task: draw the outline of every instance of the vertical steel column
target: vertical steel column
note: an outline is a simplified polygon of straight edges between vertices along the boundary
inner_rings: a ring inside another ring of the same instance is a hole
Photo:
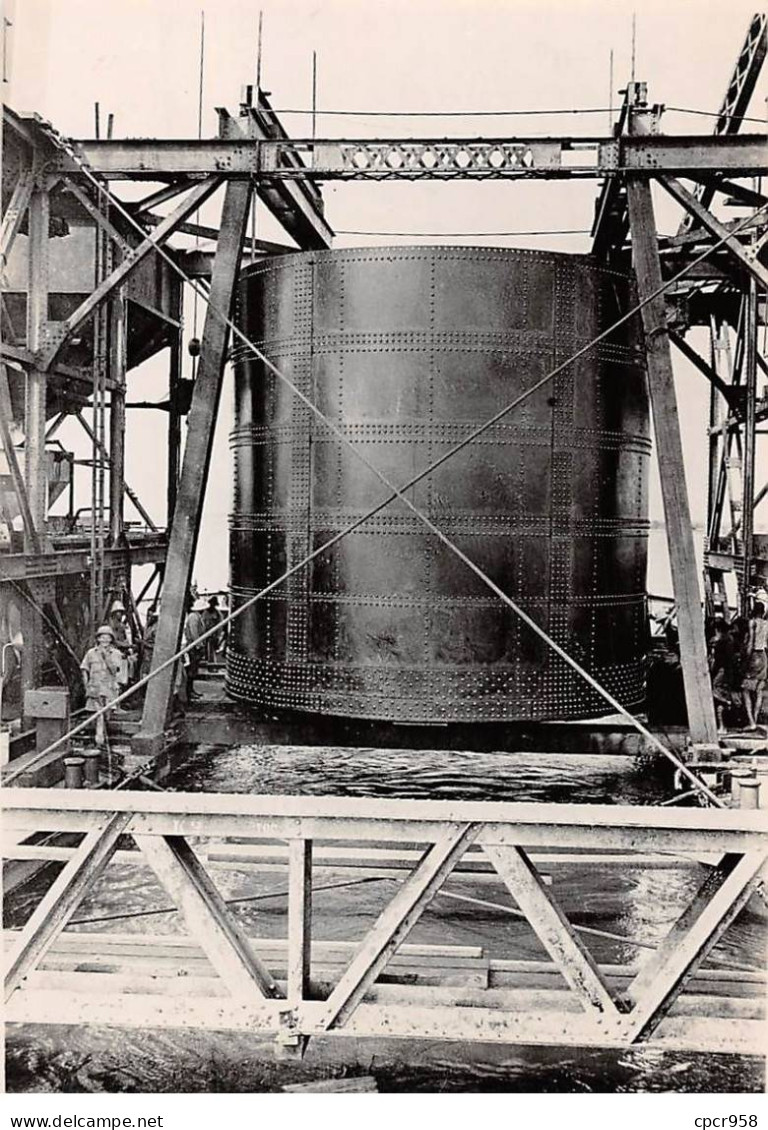
[[[197,375],[188,422],[188,429],[181,476],[168,547],[160,616],[153,656],[153,670],[169,660],[178,648],[181,637],[198,536],[226,357],[229,328],[222,317],[231,311],[249,212],[252,189],[250,181],[230,181],[227,186],[210,288],[210,303],[206,316]],[[148,684],[140,732],[134,739],[135,748],[154,754],[161,745],[174,685],[174,666],[170,665]]]
[[[757,338],[758,322],[757,283],[754,276],[749,276],[745,316],[742,328],[744,335],[744,376],[746,391],[744,418],[742,523],[742,559],[743,565],[740,582],[740,610],[743,616],[749,612],[749,587],[753,550],[756,431],[757,365]]]
[[[717,488],[719,462],[720,436],[718,428],[720,420],[720,394],[715,384],[711,381],[709,389],[708,466],[707,495],[707,514],[705,552],[716,548],[712,544],[710,533],[713,527],[713,517]],[[714,615],[716,606],[715,597],[719,573],[713,573],[705,562],[704,573],[705,602],[708,616]],[[709,329],[710,351],[710,364],[713,372],[718,372],[717,353],[719,349],[718,331],[714,316],[711,316]]]
[[[111,301],[110,306],[109,373],[111,382],[110,403],[110,499],[109,503],[110,519],[110,539],[112,544],[116,544],[122,534],[124,519],[125,469],[125,435],[126,413],[125,407],[127,356],[127,306],[124,290],[120,289]]]
[[[48,316],[49,280],[49,238],[50,204],[46,187],[35,186],[32,193],[29,208],[29,252],[27,306],[27,348],[33,355],[43,348]],[[43,536],[46,513],[46,469],[44,464],[47,376],[45,372],[33,367],[27,372],[25,411],[25,479],[33,522],[39,534]],[[25,544],[25,552],[33,552],[32,544]]]
[[[708,663],[703,614],[692,528],[667,319],[666,299],[661,293],[642,308],[642,320],[645,333],[649,386],[673,588],[677,610],[678,632],[690,736],[693,743],[717,743],[717,728]],[[628,177],[627,190],[633,260],[641,300],[662,288],[662,274],[650,181],[646,178]],[[644,98],[645,86],[633,83],[628,90],[628,99],[635,104],[629,115],[630,136],[649,132],[649,113],[639,100]]]
[[[707,657],[702,606],[692,528],[667,319],[666,299],[660,294],[643,306],[642,317],[645,334],[649,385],[672,579],[677,611],[680,652],[691,741],[695,743],[717,743],[717,729]],[[627,187],[633,260],[641,301],[662,288],[662,276],[650,183],[647,178],[629,177]],[[629,133],[636,135],[648,132],[647,112],[640,108],[630,112]]]
[[[33,367],[26,371],[24,473],[31,523],[25,526],[24,550],[31,555],[46,545],[45,526],[47,511],[47,481],[45,464],[47,380],[45,371]],[[47,185],[40,183],[33,188],[28,209],[28,267],[26,344],[30,353],[36,354],[44,348],[48,319],[49,281],[49,239],[50,203]],[[31,689],[39,684],[42,660],[42,631],[38,616],[30,602],[25,601],[22,616],[22,633],[24,641],[22,664],[22,676],[25,689]]]
[[[721,422],[720,399],[720,392],[713,382],[710,384],[708,481],[707,498],[707,529],[708,539],[711,539],[717,524],[714,522],[717,494],[718,477],[720,466],[720,435],[719,426]],[[719,363],[719,354],[722,348],[720,338],[721,333],[726,331],[724,325],[718,326],[713,315],[710,319],[710,363],[714,372],[721,376],[721,367]],[[708,549],[717,549],[716,545],[708,544]]]
[[[696,743],[717,743],[717,728],[712,696],[691,520],[669,338],[667,331],[666,300],[661,294],[643,307],[642,316],[646,339],[649,384],[674,594],[676,601],[680,650],[691,739]],[[633,178],[628,181],[628,197],[634,265],[640,299],[645,298],[662,286],[662,279],[650,183]]]
[[[166,526],[171,529],[177,496],[181,445],[181,417],[178,400],[180,391],[182,356],[182,329],[173,332],[170,345],[169,382],[168,432],[167,443],[168,456],[167,471],[167,515]]]

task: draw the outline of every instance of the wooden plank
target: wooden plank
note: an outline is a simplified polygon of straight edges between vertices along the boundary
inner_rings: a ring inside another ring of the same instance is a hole
[[[334,1079],[316,1080],[310,1082],[283,1086],[281,1090],[287,1093],[378,1093],[378,1088],[376,1080],[373,1076],[357,1076]]]
[[[294,1006],[304,999],[308,991],[310,972],[312,940],[312,842],[308,840],[292,840],[289,845],[288,941],[287,996],[290,1003]]]
[[[515,986],[488,990],[474,986],[418,985],[407,983],[376,983],[367,990],[365,1004],[399,1005],[420,1009],[448,1006],[463,1008],[482,1008],[500,1014],[514,1012],[541,1012],[577,1015],[581,1013],[580,1005],[569,990],[560,988]],[[37,970],[27,978],[24,991],[69,992],[85,997],[95,994],[149,995],[174,997],[191,996],[215,999],[228,999],[228,991],[219,978],[209,975],[156,975],[146,972],[113,972]],[[704,1018],[739,1018],[745,1020],[761,1020],[765,1015],[765,1000],[756,997],[741,999],[723,996],[685,994],[674,1005],[674,1016],[692,1016]],[[332,989],[332,983],[326,978],[314,977],[311,988],[319,1000]]]
[[[194,958],[206,961],[200,947],[186,935],[144,934],[97,931],[91,932],[78,929],[61,932],[49,949],[46,961],[54,954],[67,959],[71,967],[81,958],[99,957],[106,960],[147,953],[159,962],[166,959],[181,961]],[[415,944],[405,942],[390,960],[390,966],[423,963],[442,968],[460,967],[486,960],[483,946]],[[713,991],[732,993],[738,988],[760,993],[768,978],[765,971],[717,967],[697,970],[688,984],[703,993],[708,985]],[[491,978],[515,977],[526,978],[539,976],[562,981],[562,973],[553,962],[510,959],[490,959],[489,966]],[[348,962],[353,951],[359,947],[359,942],[350,940],[314,940],[313,953],[317,963]],[[288,939],[268,939],[248,934],[249,945],[265,960],[272,959],[285,962],[288,946]],[[641,970],[637,964],[600,964],[599,968],[603,977],[629,983]],[[21,931],[8,930],[3,932],[3,945],[7,950],[17,943]]]
[[[229,329],[227,322],[232,306],[252,196],[251,182],[230,181],[227,185],[203,333],[199,363],[189,416],[182,471],[178,487],[166,559],[162,606],[153,653],[152,671],[156,671],[176,654],[182,633],[199,530],[225,364]],[[134,748],[153,753],[162,741],[171,702],[176,666],[170,664],[147,685],[140,733],[134,739]]]
[[[68,862],[44,896],[23,929],[16,948],[12,954],[6,971],[4,989],[6,1002],[29,973],[45,954],[84,896],[105,869],[116,847],[119,838],[131,821],[130,813],[118,813],[108,818],[104,825],[91,831],[86,835],[75,856]]]
[[[660,292],[644,305],[642,311],[651,401],[673,587],[677,608],[680,651],[691,741],[713,744],[717,742],[717,728],[707,658],[703,616],[694,546],[682,445],[667,323],[666,300]],[[627,184],[633,258],[640,300],[645,300],[661,289],[662,279],[651,190],[648,181],[630,177]]]
[[[611,991],[607,986],[595,962],[552,895],[545,887],[540,876],[523,849],[514,846],[504,847],[485,845],[485,851],[538,937],[587,1011],[615,1018],[619,1015]]]
[[[163,887],[173,899],[192,933],[196,937],[209,960],[235,996],[242,995],[246,1000],[253,996],[276,997],[281,995],[274,978],[251,949],[247,937],[236,922],[221,896],[190,847],[182,837],[174,836],[161,837],[137,836],[136,841]]]
[[[324,1029],[345,1024],[373,982],[406,937],[446,877],[477,835],[480,826],[476,824],[457,824],[431,847],[379,917],[326,1003],[323,1022]]]
[[[741,858],[729,854],[705,881],[689,907],[684,911],[658,949],[630,985],[626,994],[635,1006],[621,1027],[631,1041],[646,1040],[670,1009],[684,986],[751,897],[766,863],[765,851],[746,853]]]
[[[78,953],[93,951],[132,953],[149,952],[157,956],[167,956],[178,952],[201,955],[200,947],[187,935],[148,933],[137,934],[124,932],[86,931],[79,929],[62,932],[54,942],[54,949],[59,952],[72,951]],[[452,945],[404,943],[392,960],[397,961],[399,957],[458,963],[484,958],[484,948],[479,945]],[[339,960],[348,961],[352,953],[359,948],[359,940],[314,940],[313,949],[318,956],[339,953]],[[248,935],[249,944],[260,952],[267,950],[287,955],[288,939],[265,938],[254,935]],[[4,945],[13,944],[20,935],[20,931],[6,929],[2,936]]]

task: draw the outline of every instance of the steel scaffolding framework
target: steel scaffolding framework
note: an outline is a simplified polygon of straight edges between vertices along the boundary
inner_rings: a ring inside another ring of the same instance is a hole
[[[2,436],[25,529],[24,553],[0,555],[0,583],[21,584],[60,621],[50,594],[51,577],[88,568],[92,579],[91,619],[103,614],[110,570],[141,560],[164,568],[163,602],[152,662],[157,669],[173,657],[181,638],[229,340],[228,317],[244,254],[254,192],[303,251],[330,247],[333,233],[324,216],[320,184],[328,180],[601,180],[592,232],[592,252],[604,262],[634,266],[641,301],[651,399],[678,622],[691,739],[695,743],[715,742],[716,734],[671,355],[674,345],[711,384],[709,500],[705,589],[711,607],[722,598],[724,574],[735,571],[744,609],[750,584],[768,556],[753,532],[753,511],[768,489],[756,480],[756,448],[768,404],[758,396],[758,374],[768,372],[757,334],[765,323],[768,280],[768,199],[756,185],[768,171],[766,135],[738,133],[765,56],[766,16],[754,16],[712,136],[662,135],[663,106],[649,104],[644,83],[630,83],[611,136],[590,138],[388,139],[290,139],[262,91],[242,104],[237,117],[219,109],[219,136],[212,140],[124,139],[66,140],[38,117],[5,110],[5,146],[15,145],[14,184],[5,186],[0,255],[5,264],[24,225],[28,236],[27,332],[24,342],[3,338],[0,395],[7,405],[24,385],[25,472],[23,481],[10,435]],[[132,545],[122,516],[124,494],[140,506],[124,477],[126,370],[162,345],[169,345],[167,540],[151,529],[147,538]],[[90,401],[94,410],[93,442],[94,492],[90,546],[56,547],[46,527],[45,455],[47,409],[56,395],[63,413],[78,413]],[[50,315],[50,250],[62,189],[72,196],[98,232],[100,270],[92,288],[55,320]],[[209,303],[191,401],[183,462],[180,466],[182,409],[181,304],[183,278],[205,278]],[[163,332],[145,327],[138,343],[131,333],[130,287],[149,262],[161,269],[169,297],[156,305]],[[137,749],[159,749],[167,723],[173,683],[171,668],[149,683]],[[675,237],[658,237],[651,185],[657,184],[682,207],[685,219]],[[37,645],[25,650],[25,685],[37,686],[40,670],[40,623],[30,611],[26,626]],[[202,204],[220,189],[223,194],[221,222],[215,230],[190,222]],[[94,325],[92,381],[71,361],[71,350]],[[159,184],[139,203],[120,202],[113,181]],[[216,240],[215,255],[185,250],[168,242],[182,232]],[[709,207],[717,196],[735,202],[749,214],[736,224],[723,222]],[[710,357],[701,356],[686,339],[687,330],[701,325],[710,333]],[[248,237],[249,255],[266,256],[291,249]],[[722,533],[727,500],[730,504],[731,530]],[[684,267],[686,276],[661,290]]]

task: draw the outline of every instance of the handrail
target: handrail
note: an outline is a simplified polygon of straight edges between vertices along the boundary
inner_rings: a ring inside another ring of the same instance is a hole
[[[654,830],[746,832],[768,838],[768,812],[761,810],[692,808],[677,810],[661,806],[405,799],[395,798],[363,798],[343,796],[310,796],[184,792],[148,793],[143,791],[99,792],[66,791],[50,788],[15,787],[4,791],[2,805],[8,811],[30,810],[81,814],[123,812],[151,815],[165,813],[180,817],[221,816],[342,819],[405,822],[476,822],[540,827],[547,826],[602,829],[615,827]]]

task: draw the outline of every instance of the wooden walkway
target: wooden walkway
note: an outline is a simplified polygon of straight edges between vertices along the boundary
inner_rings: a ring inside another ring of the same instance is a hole
[[[19,842],[34,832],[83,833],[79,846],[57,850],[64,866],[22,931],[7,932],[6,1021],[272,1032],[284,1052],[300,1053],[310,1037],[335,1035],[622,1048],[640,1044],[680,1050],[764,1054],[764,978],[761,973],[700,968],[705,958],[749,900],[767,870],[768,824],[765,811],[510,803],[420,801],[10,789],[3,799],[7,857],[46,849]],[[599,964],[557,901],[544,873],[553,850],[557,857],[595,867],[595,856],[627,866],[680,866],[680,856],[706,857],[713,862],[703,883],[660,945],[639,966]],[[431,899],[456,874],[465,885],[493,878],[505,888],[549,955],[549,962],[500,961],[485,946],[413,945],[408,936]],[[186,923],[186,936],[81,932],[65,928],[113,859],[149,866]],[[360,939],[344,942],[318,938],[313,931],[313,874],[343,865],[386,868],[397,878],[391,899]],[[218,888],[213,860],[236,862],[246,859],[287,872],[287,938],[271,939],[247,935]]]

